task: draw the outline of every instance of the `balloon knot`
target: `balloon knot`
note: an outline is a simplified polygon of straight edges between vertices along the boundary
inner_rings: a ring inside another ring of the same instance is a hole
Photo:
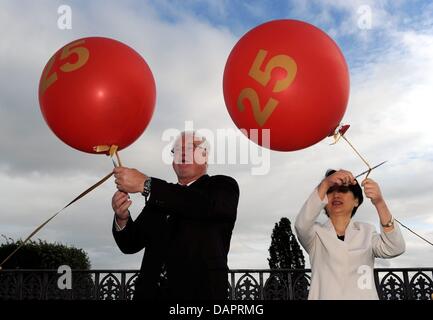
[[[116,153],[118,149],[118,146],[116,145],[110,145],[112,146],[104,145],[93,146],[93,150],[98,153],[102,153],[102,152],[107,154],[108,156],[113,157]]]

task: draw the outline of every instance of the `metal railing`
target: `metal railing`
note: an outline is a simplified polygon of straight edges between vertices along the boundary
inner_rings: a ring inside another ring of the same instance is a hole
[[[63,274],[58,274],[56,270],[1,270],[0,275],[0,300],[26,300],[30,299],[41,300],[59,299],[72,300],[129,300],[133,299],[135,282],[139,270],[72,270],[72,280],[70,289],[60,289],[59,282]],[[276,270],[260,269],[239,269],[228,271],[228,299],[233,300],[302,300],[307,298],[310,281],[311,269],[296,270],[280,269]],[[391,269],[381,268],[374,270],[374,278],[379,298],[383,300],[428,300],[433,299],[433,268],[409,268]]]

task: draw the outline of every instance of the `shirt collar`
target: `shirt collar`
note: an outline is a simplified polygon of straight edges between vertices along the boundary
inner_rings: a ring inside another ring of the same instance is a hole
[[[194,180],[186,184],[180,184],[178,181],[178,185],[183,186],[189,186],[197,180],[197,179]]]
[[[204,177],[208,175],[207,174],[203,174],[203,175],[192,181],[191,181],[187,184],[181,184],[178,182],[177,184],[181,186],[189,186],[198,180],[199,180]]]

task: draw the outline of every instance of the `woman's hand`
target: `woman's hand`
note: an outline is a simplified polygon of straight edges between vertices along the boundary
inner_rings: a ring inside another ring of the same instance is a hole
[[[386,225],[392,220],[392,216],[386,204],[380,189],[379,185],[374,180],[367,178],[361,183],[364,188],[364,192],[366,197],[370,199],[372,203],[376,208],[380,221],[382,225]],[[393,230],[395,226],[391,225],[390,227],[385,227],[383,228],[385,232],[389,232]]]
[[[325,178],[323,182],[328,186],[328,188],[333,186],[336,185],[340,186],[343,185],[356,184],[356,181],[354,177],[350,171],[343,170],[339,170],[337,171],[331,175]]]
[[[363,186],[364,190],[365,196],[371,200],[372,204],[376,206],[384,202],[384,198],[383,197],[379,186],[378,183],[373,180],[369,178],[368,178],[363,181],[361,185]]]
[[[322,180],[322,181],[318,187],[319,197],[323,200],[329,188],[336,185],[340,186],[343,185],[347,185],[351,184],[353,185],[357,183],[353,175],[350,171],[343,170],[339,170],[334,173]]]

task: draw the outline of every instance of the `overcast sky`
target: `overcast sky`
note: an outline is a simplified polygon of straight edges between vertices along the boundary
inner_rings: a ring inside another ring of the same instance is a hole
[[[222,89],[222,76],[226,60],[235,43],[250,29],[266,21],[283,18],[302,20],[313,24],[325,31],[338,43],[349,65],[351,81],[350,100],[342,122],[352,124],[347,136],[372,164],[387,160],[387,164],[373,172],[371,177],[379,182],[393,215],[428,239],[433,240],[433,212],[431,206],[433,195],[433,110],[433,4],[428,1],[355,1],[335,0],[313,1],[193,1],[1,1],[0,6],[0,200],[0,233],[13,239],[24,238],[40,223],[62,207],[83,190],[112,170],[112,164],[107,157],[83,153],[64,144],[50,131],[41,114],[37,96],[38,82],[43,68],[54,52],[75,39],[90,36],[105,36],[124,42],[142,55],[152,70],[157,86],[157,101],[154,115],[147,129],[135,143],[121,152],[124,165],[137,168],[149,175],[176,182],[171,166],[162,162],[161,153],[167,142],[162,140],[163,131],[172,128],[183,130],[186,120],[193,121],[195,129],[236,129],[225,107]],[[272,228],[281,217],[287,217],[293,222],[303,203],[328,168],[344,168],[357,173],[365,170],[365,166],[343,140],[333,147],[329,145],[332,141],[326,139],[300,152],[270,152],[270,169],[267,175],[251,175],[252,164],[212,165],[209,174],[227,174],[237,179],[241,192],[237,221],[233,234],[229,259],[229,268],[266,268]],[[111,197],[115,190],[113,179],[109,181],[66,210],[42,230],[36,237],[79,247],[88,252],[93,268],[139,268],[142,252],[131,256],[123,255],[116,246],[111,234],[112,213]],[[376,265],[383,267],[432,267],[433,248],[403,229],[408,250],[401,256],[391,260],[376,259]],[[379,220],[373,206],[367,199],[354,218],[372,223],[378,228]],[[58,7],[67,4],[72,9],[72,30],[58,29]],[[136,217],[143,205],[142,196],[133,196],[132,216]],[[371,11],[371,27],[360,24],[360,16],[366,8]],[[250,142],[249,147],[257,151],[261,149]]]

